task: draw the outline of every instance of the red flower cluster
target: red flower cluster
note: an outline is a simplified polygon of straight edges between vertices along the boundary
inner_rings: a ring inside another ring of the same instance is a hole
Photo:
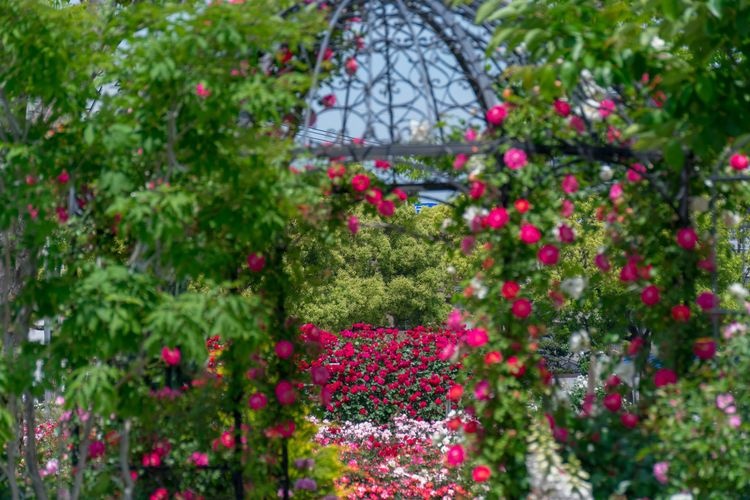
[[[441,358],[441,354],[447,346],[456,345],[459,339],[459,333],[443,330],[434,330],[420,326],[406,332],[391,328],[375,328],[369,325],[357,324],[350,330],[344,330],[336,337],[327,332],[318,331],[323,349],[319,357],[310,363],[301,362],[301,369],[310,371],[313,376],[320,377],[324,368],[329,378],[322,391],[323,401],[329,417],[339,420],[358,421],[388,421],[393,415],[404,414],[414,418],[433,419],[445,416],[449,390],[459,366]]]

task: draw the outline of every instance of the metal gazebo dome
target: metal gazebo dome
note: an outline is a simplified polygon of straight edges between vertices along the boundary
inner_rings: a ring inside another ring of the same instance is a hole
[[[458,141],[450,133],[458,127],[476,126],[483,129],[485,111],[497,103],[493,83],[503,70],[503,63],[485,55],[493,27],[474,24],[476,4],[448,8],[441,0],[340,0],[317,3],[330,11],[328,30],[324,33],[314,65],[314,80],[306,101],[303,119],[296,138],[301,147],[317,154],[334,155],[358,146],[361,152],[349,155],[359,159],[381,157],[443,154],[454,149],[445,147]],[[338,68],[333,74],[326,73],[331,66]]]

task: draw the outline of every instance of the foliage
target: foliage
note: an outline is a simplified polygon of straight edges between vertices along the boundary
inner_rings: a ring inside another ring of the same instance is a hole
[[[406,328],[418,325],[438,325],[442,323],[450,309],[449,303],[468,267],[468,260],[452,251],[456,241],[441,231],[441,223],[451,214],[445,206],[424,209],[417,215],[409,205],[401,205],[386,225],[381,222],[379,217],[363,216],[362,209],[356,212],[361,227],[356,234],[339,234],[331,243],[323,242],[318,238],[300,242],[304,268],[300,279],[301,298],[295,309],[298,317],[329,330],[341,330],[355,323],[365,323]]]
[[[527,458],[535,446],[560,467],[590,479],[595,498],[657,496],[688,490],[703,497],[747,491],[747,338],[736,325],[720,338],[721,323],[747,312],[746,289],[732,282],[745,265],[729,248],[748,201],[748,184],[735,174],[747,169],[748,72],[750,3],[712,1],[486,1],[477,19],[494,29],[494,45],[511,60],[497,90],[504,101],[488,111],[487,126],[478,136],[494,149],[469,161],[471,172],[442,159],[433,166],[464,191],[449,207],[416,217],[400,204],[408,197],[358,164],[347,168],[338,158],[323,168],[289,169],[292,141],[310,78],[307,62],[325,22],[328,4],[262,0],[253,2],[103,2],[55,7],[38,0],[0,3],[0,228],[3,344],[0,377],[3,497],[151,496],[237,496],[318,496],[335,491],[336,452],[301,445],[315,430],[301,422],[307,410],[297,391],[308,385],[325,402],[338,396],[313,361],[328,345],[318,329],[297,330],[306,314],[331,327],[362,319],[378,323],[439,322],[459,281],[464,279],[461,306],[449,313],[446,332],[417,328],[377,350],[372,329],[351,332],[387,370],[382,379],[398,384],[399,369],[421,394],[408,402],[437,417],[439,394],[453,377],[452,355],[466,366],[456,391],[471,419],[463,424],[463,444],[452,444],[445,461],[467,465],[473,493],[500,498],[524,497],[533,486]],[[556,349],[578,330],[587,329],[594,344],[590,373],[605,388],[601,398],[586,394],[577,412],[559,398],[542,350],[545,337]],[[58,463],[52,467],[48,445],[37,447],[35,400],[48,391],[65,391],[64,413],[57,419]],[[55,332],[49,345],[28,342],[29,327],[44,319]],[[355,409],[381,419],[395,410],[364,396]],[[429,250],[424,240],[444,240],[464,255]],[[365,377],[356,363],[341,387]],[[556,446],[537,428],[544,413]],[[406,345],[405,366],[386,365]],[[343,52],[326,66],[333,71]],[[451,340],[438,354],[438,340]]]
[[[695,379],[683,381],[660,401],[653,418],[647,423],[657,433],[659,440],[652,448],[646,448],[641,454],[649,453],[668,464],[668,489],[675,492],[688,491],[697,497],[716,498],[731,496],[745,496],[750,494],[746,456],[750,447],[748,436],[748,425],[750,410],[747,405],[749,388],[746,379],[750,357],[750,338],[747,333],[747,324],[730,322],[723,331],[723,336],[728,339],[725,350],[718,356],[713,366],[694,365]],[[714,372],[722,373],[722,377],[715,377]]]
[[[464,296],[469,321],[489,332],[486,344],[461,346],[472,377],[467,394],[485,431],[466,443],[482,448],[473,458],[478,483],[488,480],[496,497],[517,497],[528,491],[526,463],[527,408],[545,394],[540,410],[550,413],[553,436],[564,445],[563,454],[580,462],[592,477],[595,497],[660,495],[662,485],[652,470],[659,459],[642,455],[664,437],[657,429],[673,429],[668,420],[649,425],[665,395],[663,387],[677,380],[695,380],[695,365],[717,377],[718,371],[711,368],[719,318],[708,313],[717,305],[731,309],[739,303],[726,292],[738,269],[736,256],[730,256],[726,239],[746,208],[748,184],[720,181],[746,169],[747,130],[742,118],[748,109],[748,31],[736,21],[747,16],[750,6],[740,3],[683,1],[667,2],[502,2],[490,0],[481,9],[477,21],[494,23],[494,51],[510,58],[499,91],[503,101],[488,113],[488,127],[479,138],[494,141],[499,151],[483,158],[484,167],[469,174],[472,184],[482,183],[459,203],[453,220],[466,222],[454,227],[465,248],[479,255],[484,265],[474,275]],[[612,359],[596,368],[600,383],[613,372],[629,371],[638,377],[624,377],[638,396],[637,407],[614,403],[634,392],[623,384],[592,404],[595,410],[609,401],[611,407],[579,421],[557,398],[539,348],[544,335],[562,327],[569,331],[592,330],[593,349],[607,352]],[[593,434],[600,442],[592,456],[588,443]],[[503,362],[485,357],[489,351],[501,351]],[[503,288],[509,281],[519,285],[507,293]],[[453,175],[460,181],[467,174],[460,170]]]
[[[291,281],[283,264],[292,220],[302,219],[299,202],[319,202],[320,179],[296,176],[286,168],[293,131],[283,119],[298,109],[309,84],[308,67],[289,50],[308,48],[322,25],[319,13],[311,7],[278,15],[294,2],[212,3],[201,2],[116,4],[108,2],[53,7],[36,1],[1,3],[0,147],[3,261],[3,365],[18,367],[1,379],[3,405],[11,418],[2,460],[5,473],[0,489],[9,496],[104,496],[120,489],[126,498],[171,495],[183,486],[208,497],[250,493],[264,497],[293,489],[296,478],[288,460],[302,458],[289,450],[310,431],[292,423],[305,412],[299,404],[279,404],[286,393],[271,400],[265,412],[253,412],[247,405],[248,395],[261,390],[273,396],[275,387],[297,376],[292,362],[275,356],[272,349],[279,339],[295,340],[295,330],[282,307]],[[58,451],[59,473],[42,477],[36,466],[36,442],[21,437],[23,426],[34,426],[33,399],[46,391],[65,391],[66,410],[76,416],[60,429],[66,448]],[[309,472],[321,493],[332,492],[335,464],[319,453],[320,468]],[[34,345],[25,338],[31,324],[45,318],[54,331],[50,345]],[[189,461],[193,453],[210,453],[208,440],[221,437],[230,445],[209,454],[209,472],[200,475]],[[224,347],[207,370],[205,340],[219,333]],[[251,356],[269,371],[263,378],[247,379]],[[37,359],[43,364],[43,378],[32,379]],[[20,455],[29,466],[16,476]],[[332,209],[322,204],[315,208],[328,217]]]

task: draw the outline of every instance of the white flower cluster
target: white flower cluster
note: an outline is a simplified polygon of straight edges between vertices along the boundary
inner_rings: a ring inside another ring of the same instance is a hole
[[[391,442],[395,441],[402,442],[408,439],[415,439],[419,441],[433,440],[438,437],[442,440],[446,436],[450,434],[447,430],[445,421],[439,421],[431,422],[415,420],[403,415],[394,418],[390,424],[378,425],[368,422],[345,422],[337,425],[325,420],[321,421],[311,417],[307,418],[318,427],[317,439],[341,439],[347,442],[358,444],[368,441],[371,436],[376,440],[384,442]]]
[[[741,300],[745,300],[750,293],[742,284],[738,283],[734,283],[728,287],[729,293],[733,295],[736,299]]]
[[[537,422],[533,426],[530,437],[529,450],[526,461],[531,487],[531,493],[527,498],[531,500],[584,500],[593,499],[591,484],[587,482],[588,474],[576,463],[572,462],[564,463],[557,450],[557,446],[552,437],[548,427]]]
[[[432,127],[429,121],[423,120],[424,121],[412,120],[410,122],[410,138],[411,142],[417,143],[421,143],[428,142],[431,136],[431,131]]]
[[[474,177],[480,175],[484,171],[485,167],[485,159],[484,155],[474,155],[469,158],[466,169],[470,172],[469,177]]]
[[[475,295],[479,300],[483,300],[487,296],[488,292],[488,288],[480,278],[475,277],[470,281],[470,285]]]

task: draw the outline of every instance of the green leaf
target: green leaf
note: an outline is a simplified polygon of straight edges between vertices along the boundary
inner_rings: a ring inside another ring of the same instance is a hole
[[[544,34],[544,30],[537,28],[535,28],[528,31],[525,36],[523,42],[527,48],[530,52],[534,52],[540,41],[540,39]]]
[[[85,143],[89,145],[93,144],[95,138],[93,126],[92,124],[87,124],[84,130],[84,139]]]
[[[81,367],[73,373],[71,382],[66,392],[66,398],[74,402],[78,406],[85,408],[91,407],[94,411],[107,413],[115,410],[117,397],[115,390],[114,382],[120,377],[120,371],[111,366],[100,364],[98,365]]]
[[[695,87],[695,89],[698,96],[704,103],[709,104],[713,103],[715,99],[715,93],[714,82],[709,78],[705,76],[698,77]]]
[[[29,148],[24,145],[14,145],[9,148],[7,153],[6,158],[9,161],[17,159],[23,159],[28,158],[29,152]]]
[[[579,59],[583,50],[585,44],[583,38],[579,35],[577,35],[575,44],[572,50],[570,55],[571,59],[575,61]]]
[[[551,66],[549,65],[542,68],[540,72],[540,85],[542,93],[544,96],[549,98],[553,97],[557,90],[555,86],[556,78],[556,70]]]
[[[120,194],[132,191],[133,185],[126,175],[120,172],[107,171],[107,172],[102,173],[99,185],[102,191],[112,196],[116,196]],[[108,209],[108,215],[112,215],[117,212],[117,210],[109,211]],[[117,207],[109,207],[113,209]]]
[[[679,0],[662,0],[661,3],[662,9],[666,18],[672,21],[676,19],[680,13]]]
[[[560,73],[560,78],[563,84],[566,89],[572,89],[576,86],[578,78],[579,73],[576,65],[569,61],[565,61],[562,65]]]
[[[13,425],[13,417],[10,412],[5,409],[0,407],[0,445],[4,445],[11,438]]]
[[[508,27],[506,28],[500,28],[494,33],[488,46],[488,51],[492,51],[499,46],[509,38],[517,29],[513,27]]]
[[[483,22],[495,11],[503,4],[503,0],[490,0],[481,5],[481,7],[477,11],[475,22],[479,24]]]
[[[708,9],[716,18],[721,19],[722,15],[722,0],[708,0],[707,5],[706,3]]]
[[[494,13],[487,17],[486,21],[490,22],[500,20],[509,17],[518,15],[525,10],[524,5],[520,2],[515,2],[511,1],[508,5],[500,9],[495,11]]]
[[[675,168],[680,168],[684,165],[685,157],[680,141],[674,140],[669,142],[664,151],[664,156],[667,163],[671,166]]]

